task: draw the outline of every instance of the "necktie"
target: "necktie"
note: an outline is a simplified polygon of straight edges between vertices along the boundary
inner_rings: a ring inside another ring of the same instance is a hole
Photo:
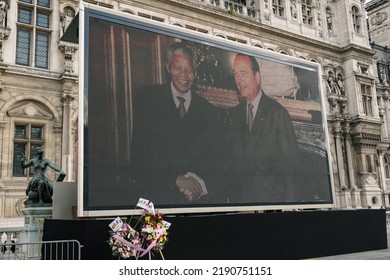
[[[178,107],[179,116],[183,119],[185,115],[186,111],[184,104],[185,100],[183,97],[179,97],[179,96],[177,97],[180,103]]]
[[[253,104],[249,103],[248,104],[248,119],[247,121],[249,133],[251,133],[251,131],[253,124],[254,118],[253,114],[253,110],[252,110],[254,106]]]

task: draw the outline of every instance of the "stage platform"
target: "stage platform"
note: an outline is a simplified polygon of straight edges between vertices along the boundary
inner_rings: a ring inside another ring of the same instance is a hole
[[[229,213],[209,215],[194,215],[168,216],[164,219],[172,223],[169,233],[169,241],[163,251],[166,259],[175,260],[280,260],[311,259],[388,249],[385,209],[362,209],[360,210],[327,210],[260,213]],[[113,259],[107,241],[109,237],[109,224],[115,217],[103,219],[59,220],[50,219],[45,220],[43,241],[78,239],[82,245],[82,259],[91,260]]]

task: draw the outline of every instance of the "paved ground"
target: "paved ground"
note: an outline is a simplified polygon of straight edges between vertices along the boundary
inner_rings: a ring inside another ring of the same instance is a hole
[[[390,260],[390,249],[388,248],[386,249],[380,250],[368,251],[356,253],[347,254],[331,256],[317,258],[315,259],[322,260]]]

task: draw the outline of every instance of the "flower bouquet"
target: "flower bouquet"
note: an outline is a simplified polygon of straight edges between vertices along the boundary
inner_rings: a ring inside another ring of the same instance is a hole
[[[157,211],[153,213],[146,211],[144,213],[141,217],[142,227],[140,235],[146,242],[147,247],[152,250],[157,251],[162,250],[166,242],[168,241],[167,236],[168,233],[166,223],[163,219],[163,215]]]
[[[108,242],[111,248],[113,256],[116,256],[123,259],[128,259],[132,257],[136,257],[138,249],[140,248],[141,244],[139,233],[128,224],[124,222],[121,227],[115,232],[109,238]]]
[[[141,198],[140,199],[137,205],[145,210],[139,218],[134,227],[131,227],[129,223],[124,222],[118,217],[109,225],[111,230],[110,233],[110,237],[108,243],[111,248],[113,256],[116,256],[123,259],[128,259],[133,257],[137,260],[139,256],[142,257],[148,253],[150,260],[151,256],[151,251],[159,251],[162,258],[164,259],[162,252],[164,246],[168,240],[167,236],[170,223],[164,220],[164,215],[157,210],[154,209],[153,203]]]

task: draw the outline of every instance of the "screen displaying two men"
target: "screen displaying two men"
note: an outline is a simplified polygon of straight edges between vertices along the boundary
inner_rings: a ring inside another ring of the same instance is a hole
[[[216,207],[222,212],[225,206],[234,208],[303,205],[332,205],[332,193],[326,136],[321,104],[322,100],[318,67],[311,63],[285,58],[281,60],[280,55],[216,38],[162,25],[155,25],[144,20],[120,18],[109,20],[100,13],[91,13],[85,17],[85,41],[84,104],[82,137],[84,146],[83,165],[83,192],[84,210],[100,210],[133,209],[140,197],[150,200],[160,209],[195,209],[200,212]]]

